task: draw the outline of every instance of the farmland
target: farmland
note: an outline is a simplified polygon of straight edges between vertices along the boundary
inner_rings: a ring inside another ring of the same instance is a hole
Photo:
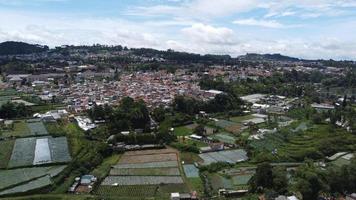
[[[0,164],[0,168],[6,168],[10,159],[12,151],[14,144],[14,140],[6,140],[4,141],[0,141],[0,160],[1,160]]]
[[[124,197],[132,196],[137,197],[165,198],[169,197],[170,192],[181,192],[188,191],[180,172],[177,153],[174,149],[163,149],[161,150],[156,150],[136,151],[126,152],[121,158],[117,164],[113,165],[108,175],[96,190],[96,194],[105,196],[111,193],[111,196]]]
[[[11,129],[7,129],[2,131],[2,136],[5,137],[15,136],[14,137],[30,136],[31,134],[26,122],[24,120],[20,120],[18,121],[14,121],[13,128]]]
[[[20,120],[14,121],[13,127],[1,131],[3,137],[22,137],[37,136],[41,136],[48,135],[48,133],[42,121],[40,121],[37,119],[34,119],[30,120]]]
[[[308,128],[304,122],[300,123],[295,123],[275,133],[266,135],[263,139],[250,141],[249,145],[257,151],[255,152],[265,152],[272,155],[271,151],[275,150],[276,152],[272,158],[277,161],[303,161],[306,157],[314,159],[322,158],[324,155],[322,154],[328,143],[335,143],[339,144],[336,149],[330,149],[324,153],[326,157],[334,153],[342,151],[347,151],[355,147],[356,136],[339,129],[331,130],[329,126],[325,125],[315,125]]]
[[[102,183],[102,185],[150,185],[169,184],[182,184],[183,182],[182,178],[179,176],[108,176]]]
[[[120,175],[121,176],[146,176],[150,175],[157,176],[178,176],[180,175],[180,171],[179,170],[177,167],[166,167],[164,168],[134,168],[122,169],[112,168],[110,171],[110,175],[116,176]]]
[[[27,123],[27,125],[30,130],[31,135],[48,135],[48,133],[42,121],[38,120],[28,120]]]
[[[15,191],[26,188],[28,187],[24,185],[30,181],[38,179],[42,177],[44,177],[48,176],[49,178],[57,176],[66,166],[65,165],[61,165],[59,166],[47,167],[25,168],[9,170],[0,170],[0,177],[2,177],[2,181],[0,183],[0,194],[3,191],[8,189],[8,192],[11,192]],[[14,187],[15,186],[23,186],[18,188]]]
[[[14,187],[0,192],[0,195],[5,195],[19,193],[27,192],[33,190],[42,188],[47,186],[51,184],[52,183],[50,177],[48,176],[44,176],[26,183]]]
[[[49,137],[44,138],[22,138],[16,139],[14,146],[8,166],[8,167],[12,168],[13,167],[30,166],[34,164],[54,163],[63,162],[67,162],[71,160],[68,148],[67,139],[64,137],[55,138]]]
[[[208,165],[215,162],[222,162],[235,163],[243,161],[245,161],[248,159],[247,154],[244,150],[240,149],[236,149],[238,150],[229,150],[216,152],[204,153],[198,155],[205,161],[201,164]]]

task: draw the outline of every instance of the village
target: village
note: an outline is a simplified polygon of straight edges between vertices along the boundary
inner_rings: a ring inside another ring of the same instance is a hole
[[[10,197],[14,195],[43,194],[60,194],[72,198],[126,199],[133,197],[140,199],[265,199],[286,200],[307,199],[303,181],[308,181],[303,172],[317,173],[335,170],[353,170],[356,137],[354,133],[355,91],[353,87],[343,90],[341,86],[325,87],[321,79],[312,77],[318,75],[326,79],[336,76],[340,79],[349,77],[347,69],[321,66],[308,62],[265,61],[260,63],[248,61],[248,57],[243,57],[241,63],[232,65],[218,63],[205,66],[199,63],[191,67],[174,63],[158,56],[133,56],[126,50],[119,55],[135,58],[134,66],[99,69],[96,65],[65,61],[70,65],[45,68],[33,73],[3,73],[0,83],[0,177],[4,180],[0,184],[0,197]],[[174,70],[162,69],[146,69],[140,65],[152,62],[178,67]],[[341,195],[348,200],[355,199],[354,191],[350,190]],[[89,54],[82,59],[102,58],[104,54]],[[330,194],[318,193],[320,199],[332,199]],[[262,183],[255,180],[273,180],[277,177],[280,182]],[[109,58],[119,54],[115,51],[105,53],[104,57]],[[332,174],[325,176],[327,180],[336,178]],[[39,59],[26,56],[24,60]],[[81,51],[74,51],[75,56]],[[268,173],[260,172],[267,169]]]

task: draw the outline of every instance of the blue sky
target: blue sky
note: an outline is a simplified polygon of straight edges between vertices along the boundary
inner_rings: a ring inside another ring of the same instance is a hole
[[[287,55],[305,58],[344,59],[356,59],[356,0],[115,0],[0,0],[0,42],[10,40],[23,41],[50,45],[52,47],[65,44],[92,44],[96,43],[114,45],[119,44],[131,47],[148,47],[160,49],[171,49],[198,53],[229,54],[233,56],[249,53],[281,53]]]

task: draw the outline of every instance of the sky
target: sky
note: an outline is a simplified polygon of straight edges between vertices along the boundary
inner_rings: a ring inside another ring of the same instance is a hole
[[[0,0],[0,42],[7,41],[20,41],[48,45],[52,47],[63,45],[90,45],[94,44],[121,45],[131,48],[145,47],[164,50],[169,49],[204,54],[228,54],[232,56],[242,55],[248,53],[280,53],[285,55],[308,59],[343,59],[356,60],[356,0]]]

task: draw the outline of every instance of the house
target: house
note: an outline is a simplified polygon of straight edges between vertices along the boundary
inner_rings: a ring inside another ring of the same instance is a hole
[[[352,193],[352,194],[346,196],[346,200],[356,200],[356,193]]]
[[[288,196],[288,197],[283,195],[279,195],[276,199],[275,197],[275,200],[297,200],[299,199],[295,196]]]
[[[201,147],[200,149],[200,153],[212,152],[219,151],[225,150],[224,149],[224,143],[210,143],[212,144],[208,144],[210,145],[206,147]]]
[[[191,193],[171,193],[171,198],[169,199],[174,200],[195,200],[199,198],[197,198],[197,194],[195,191]]]
[[[95,182],[96,182],[96,177],[92,175],[83,175],[80,179],[80,184],[83,185],[89,185]]]
[[[331,110],[335,108],[335,106],[328,104],[320,104],[314,103],[310,105],[312,106],[311,107],[317,110],[318,111],[324,111]]]

